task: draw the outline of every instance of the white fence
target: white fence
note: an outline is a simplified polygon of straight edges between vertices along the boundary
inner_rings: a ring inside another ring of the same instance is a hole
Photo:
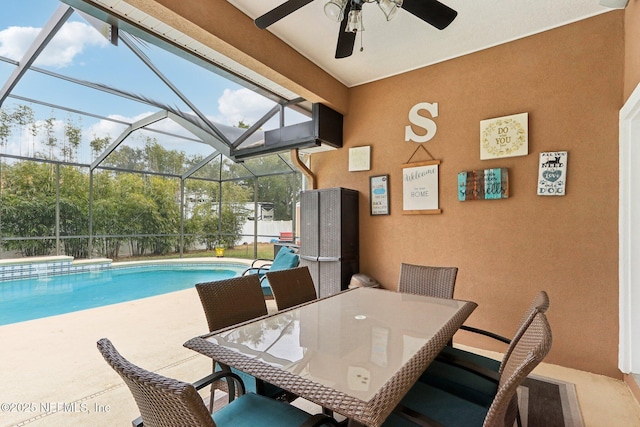
[[[292,232],[292,221],[266,221],[258,220],[257,242],[262,243],[267,243],[278,239],[281,232]],[[239,243],[249,242],[247,239],[252,237],[254,233],[254,221],[247,220],[243,226],[241,239]]]

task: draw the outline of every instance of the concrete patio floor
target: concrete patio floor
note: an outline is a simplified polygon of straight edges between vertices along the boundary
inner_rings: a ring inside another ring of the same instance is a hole
[[[31,427],[62,426],[86,426],[103,427],[126,426],[139,414],[133,398],[118,375],[108,366],[96,348],[96,341],[103,337],[108,337],[125,357],[144,368],[187,381],[194,381],[211,372],[211,363],[209,359],[183,347],[185,340],[208,331],[196,289],[189,289],[174,293],[37,320],[0,326],[0,410],[0,427],[25,426]],[[624,382],[602,376],[548,364],[543,364],[535,370],[536,374],[575,383],[586,427],[640,427],[640,407]],[[272,311],[275,306],[271,300],[269,306]]]

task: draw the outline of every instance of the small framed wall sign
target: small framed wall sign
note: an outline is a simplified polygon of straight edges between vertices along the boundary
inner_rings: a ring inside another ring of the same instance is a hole
[[[440,214],[439,203],[439,160],[432,160],[422,162],[410,163],[403,165],[403,214]]]
[[[370,176],[370,215],[390,215],[389,192],[389,175]]]
[[[559,151],[557,152],[544,152],[540,153],[538,181],[537,194],[545,196],[565,196],[567,160],[568,151]]]
[[[483,160],[497,158],[519,156],[523,156],[528,154],[528,113],[522,113],[513,115],[484,120],[480,121],[480,159]]]
[[[370,166],[371,146],[362,146],[358,147],[353,147],[349,149],[349,171],[366,171],[370,170]]]

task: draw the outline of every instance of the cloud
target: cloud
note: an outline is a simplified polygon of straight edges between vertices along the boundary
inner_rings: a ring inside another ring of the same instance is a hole
[[[62,27],[35,61],[35,65],[62,68],[71,65],[76,57],[88,46],[96,46],[103,47],[108,45],[108,41],[94,28],[82,22],[68,22]],[[19,61],[40,32],[41,28],[12,26],[0,31],[0,55]]]
[[[23,54],[39,32],[40,28],[26,27],[19,27],[11,26],[4,30],[0,31],[0,55],[15,60],[20,60]]]
[[[241,121],[249,125],[254,124],[275,105],[274,102],[246,88],[235,90],[225,89],[222,95],[218,100],[218,109],[221,115],[216,121],[225,124],[235,126]]]
[[[112,142],[116,138],[126,129],[127,125],[122,124],[107,120],[99,120],[99,121],[89,126],[86,130],[85,136],[90,140],[97,138],[103,138],[109,136]],[[120,115],[109,115],[108,117],[115,120],[119,120],[127,122],[132,122],[136,119],[126,118]]]

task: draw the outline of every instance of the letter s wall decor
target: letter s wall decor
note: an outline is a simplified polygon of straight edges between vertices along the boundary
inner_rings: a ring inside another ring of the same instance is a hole
[[[438,103],[421,102],[412,107],[409,112],[409,121],[413,124],[405,126],[405,141],[411,141],[419,143],[423,143],[432,139],[435,135],[437,131],[437,125],[434,120],[433,120],[418,113],[422,110],[426,110],[433,118],[438,117]],[[422,128],[426,131],[422,134],[419,134],[413,131],[412,125]]]

